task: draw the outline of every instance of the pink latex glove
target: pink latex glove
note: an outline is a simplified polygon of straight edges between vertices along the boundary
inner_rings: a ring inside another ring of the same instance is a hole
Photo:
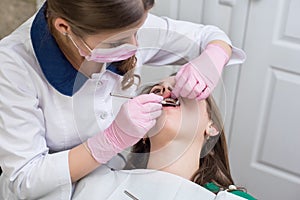
[[[179,96],[191,99],[195,99],[199,100],[207,98],[216,86],[221,75],[223,68],[230,58],[222,47],[216,44],[209,44],[199,57],[198,57],[186,64],[180,69],[175,78],[176,83],[172,91],[172,96],[179,97]]]
[[[160,116],[162,112],[162,106],[160,103],[163,99],[163,97],[157,95],[153,94],[144,94],[129,100],[123,104],[120,110],[112,124],[103,132],[101,132],[92,137],[87,140],[87,145],[96,161],[100,163],[105,163],[118,153],[137,142],[154,126],[156,122],[156,118]]]

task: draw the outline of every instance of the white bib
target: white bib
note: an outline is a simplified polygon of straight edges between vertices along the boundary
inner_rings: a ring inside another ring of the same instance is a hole
[[[190,199],[217,200],[239,200],[244,199],[230,193],[224,191],[219,193],[216,195],[208,190],[190,181],[176,175],[160,171],[144,169],[134,170],[128,170],[112,171],[104,165],[80,181],[76,186],[72,199],[77,200],[89,199],[90,200],[141,200],[177,200]]]

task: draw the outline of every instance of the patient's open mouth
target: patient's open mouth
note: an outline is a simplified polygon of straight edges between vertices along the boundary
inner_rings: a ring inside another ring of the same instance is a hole
[[[161,102],[162,106],[166,107],[171,106],[173,107],[180,106],[180,103],[178,99],[168,98],[164,98]]]

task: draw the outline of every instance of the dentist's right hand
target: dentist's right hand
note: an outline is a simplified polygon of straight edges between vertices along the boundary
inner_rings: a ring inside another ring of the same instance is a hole
[[[141,95],[129,100],[123,104],[120,110],[112,124],[103,132],[98,133],[94,136],[88,139],[87,142],[88,148],[90,149],[91,153],[95,160],[99,163],[105,163],[118,153],[122,151],[126,148],[131,146],[138,142],[155,124],[157,118],[161,115],[162,111],[162,106],[160,103],[163,99],[163,97],[152,93],[150,94],[145,94]]]

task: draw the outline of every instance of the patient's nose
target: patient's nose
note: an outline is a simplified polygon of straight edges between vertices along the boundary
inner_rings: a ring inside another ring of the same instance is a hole
[[[169,88],[165,88],[165,92],[164,90],[163,95],[164,98],[168,98],[171,97],[171,90]]]

